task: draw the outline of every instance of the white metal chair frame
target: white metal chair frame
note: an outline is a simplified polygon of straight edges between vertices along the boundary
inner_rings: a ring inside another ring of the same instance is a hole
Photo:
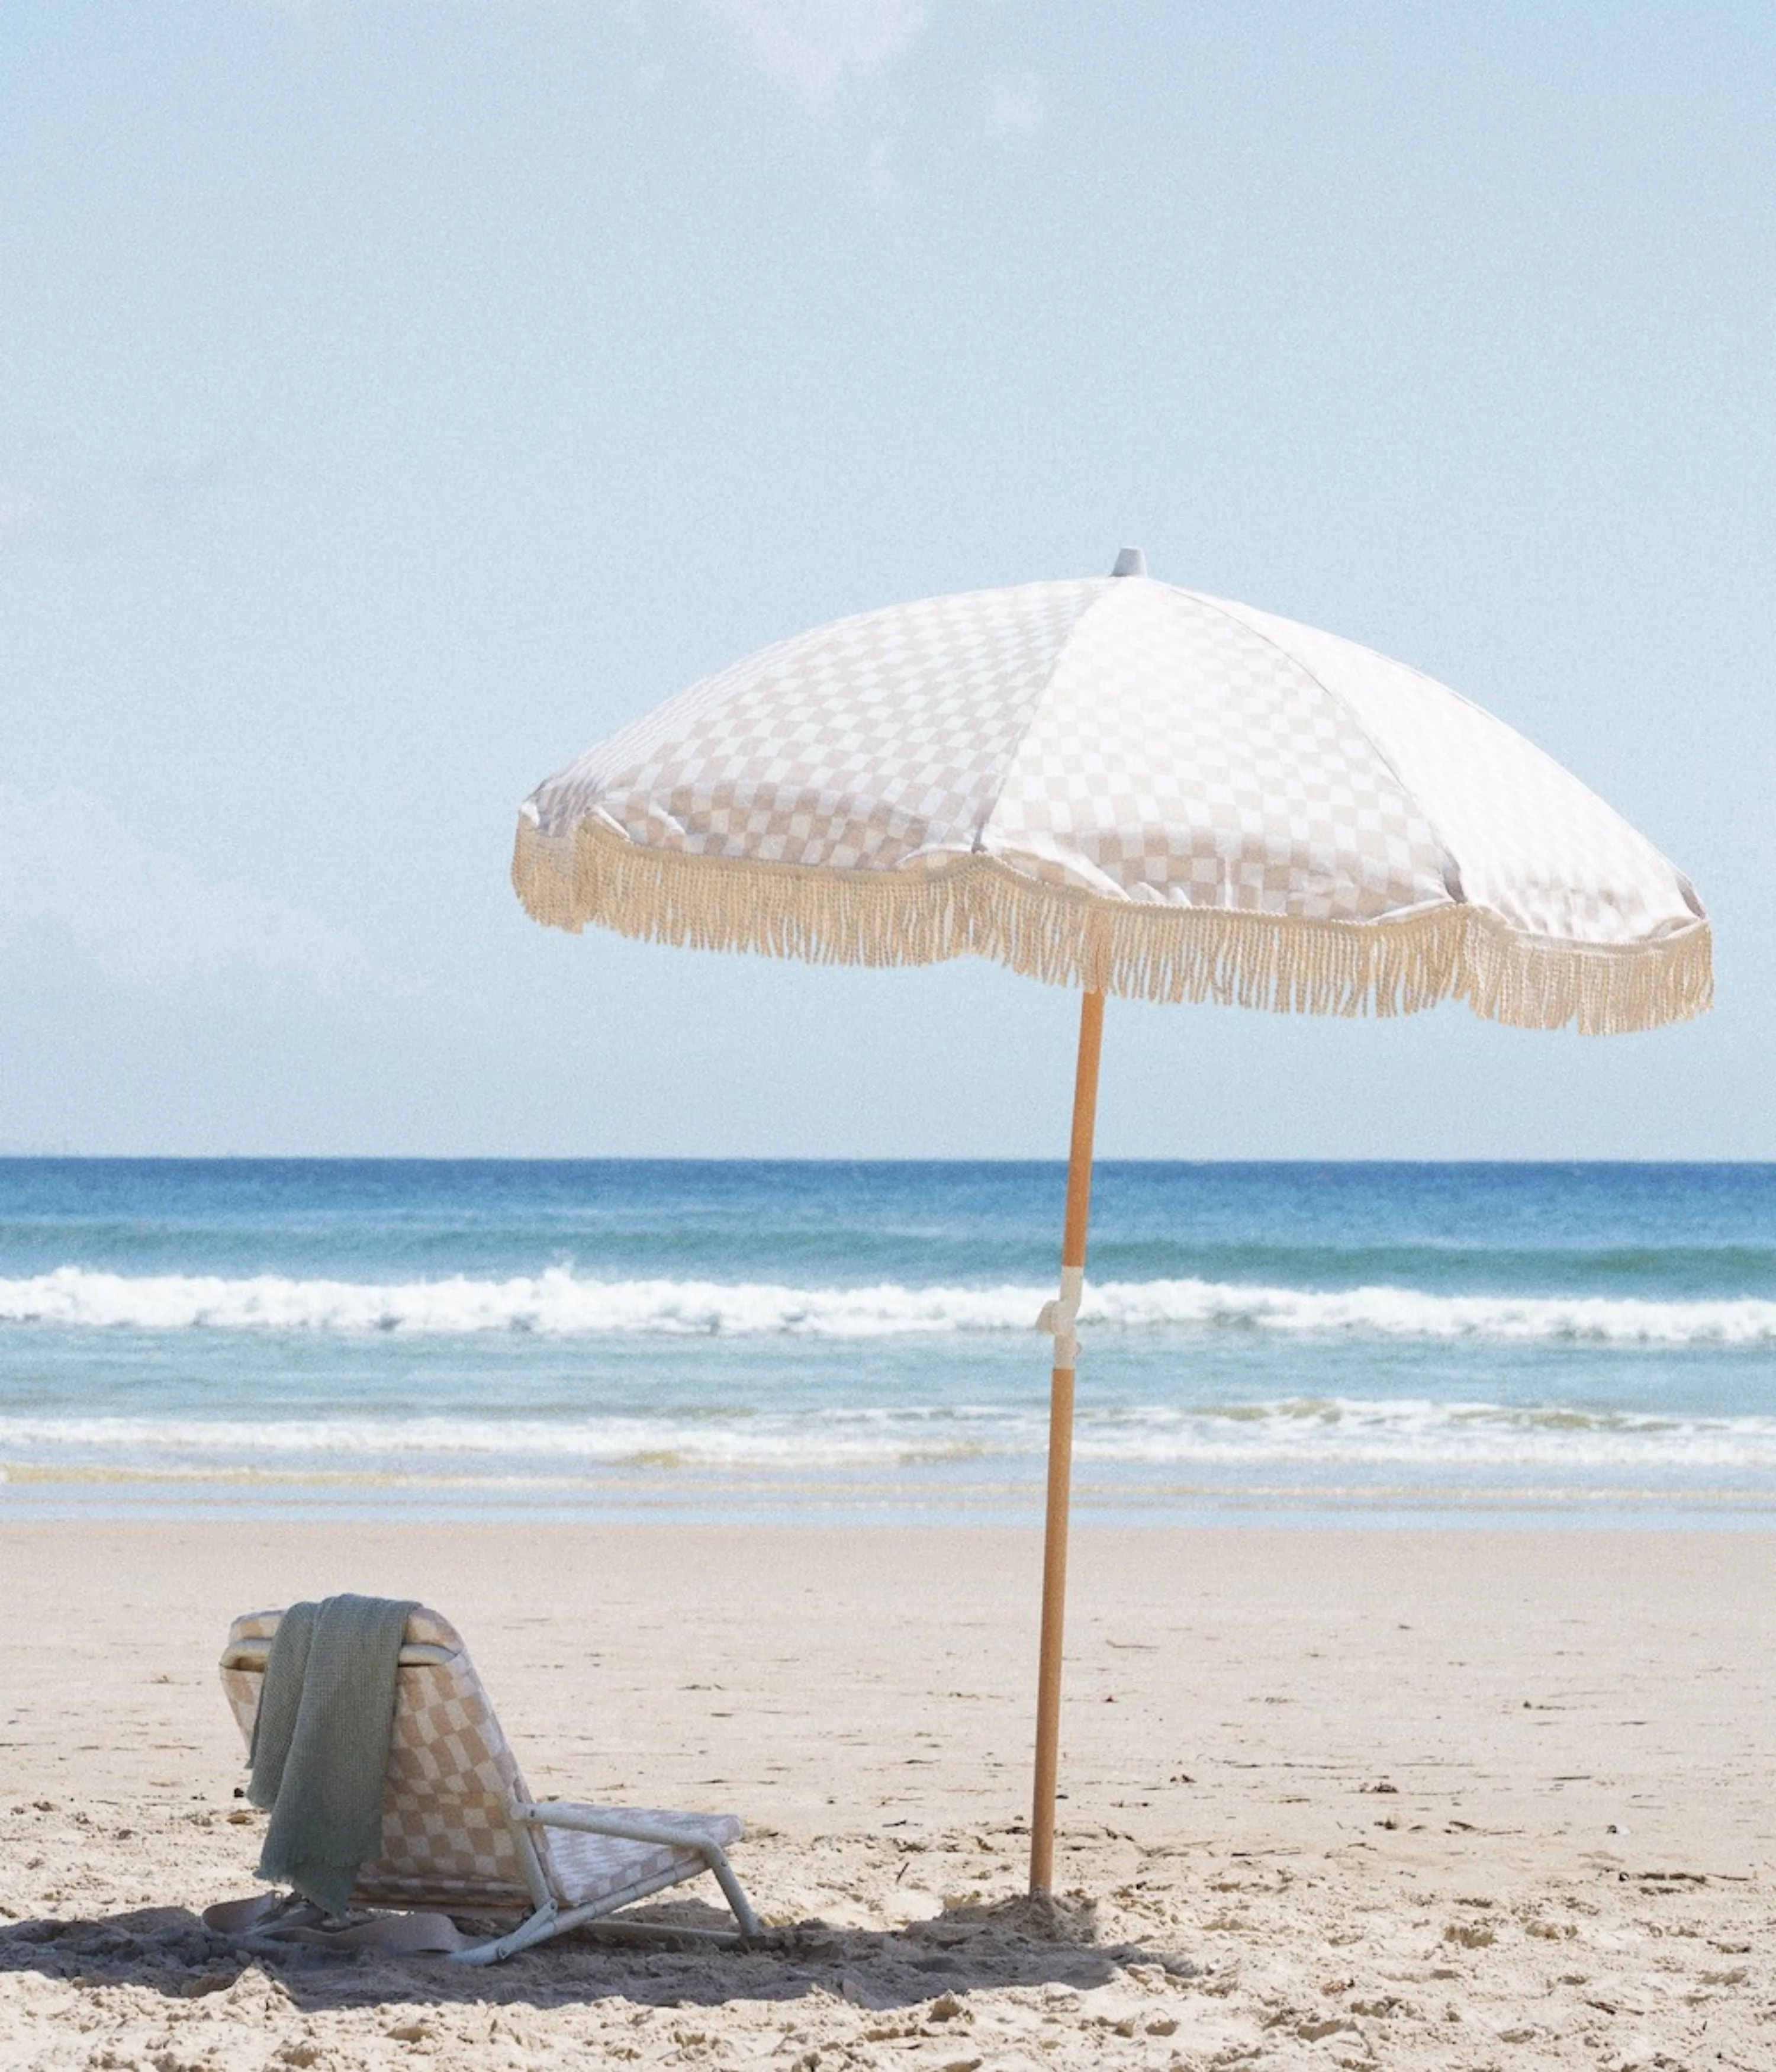
[[[639,1937],[693,1939],[735,1947],[761,1939],[764,1930],[722,1846],[705,1836],[664,1821],[549,1802],[533,1802],[513,1797],[507,1806],[512,1837],[534,1910],[513,1930],[487,1941],[441,1954],[464,1964],[490,1964],[578,1926],[600,1922],[602,1933]],[[532,1834],[538,1827],[554,1827],[697,1853],[717,1881],[736,1923],[735,1930],[610,1919],[619,1910],[699,1873],[672,1865],[590,1902],[569,1906],[555,1892]],[[221,1657],[220,1668],[264,1673],[271,1642],[250,1639],[230,1644]],[[398,1659],[401,1669],[437,1666],[457,1659],[457,1651],[429,1643],[404,1642]]]

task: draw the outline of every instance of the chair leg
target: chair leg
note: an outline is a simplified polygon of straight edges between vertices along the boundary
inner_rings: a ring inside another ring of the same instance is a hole
[[[717,1880],[737,1924],[738,1932],[624,1920],[619,1914],[604,1914],[597,1905],[565,1910],[553,1899],[506,1934],[448,1955],[453,1962],[488,1966],[557,1934],[582,1926],[627,1938],[685,1938],[744,1946],[763,1939],[764,1930],[723,1849],[710,1843],[701,1849],[707,1867]]]
[[[763,1933],[759,1922],[723,1850],[712,1844],[705,1853],[709,1868],[714,1875],[734,1916],[743,1938],[749,1941],[758,1939]]]
[[[514,1929],[504,1935],[464,1950],[449,1953],[449,1961],[480,1966],[491,1965],[561,1932],[565,1922],[556,1904],[552,1901],[548,1906],[538,1910]]]

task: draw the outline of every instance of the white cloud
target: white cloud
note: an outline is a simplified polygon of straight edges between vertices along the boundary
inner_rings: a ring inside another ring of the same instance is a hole
[[[994,74],[987,81],[987,114],[990,128],[1001,134],[1032,131],[1042,126],[1046,114],[1044,82],[1038,73],[1026,71],[1008,71]]]
[[[37,456],[28,475],[14,474],[0,481],[0,551],[28,547],[79,550],[142,534],[159,532],[201,514],[227,479],[230,463],[219,449],[146,448],[134,453],[83,451],[65,442]]]
[[[828,99],[846,73],[874,72],[906,49],[924,23],[925,9],[915,0],[709,0],[717,13],[734,27],[765,68],[810,101]]]
[[[40,525],[43,515],[43,501],[39,494],[22,486],[0,484],[0,547],[26,538]]]
[[[676,7],[697,7],[728,24],[758,64],[809,102],[829,100],[846,75],[874,72],[900,54],[924,27],[926,0],[676,0]],[[355,0],[253,0],[253,3],[312,35],[335,25],[352,13]],[[634,33],[643,31],[656,0],[561,0],[569,9]],[[484,5],[511,8],[523,6],[525,0],[484,0]]]
[[[103,800],[72,789],[36,800],[0,787],[0,963],[37,968],[51,976],[92,978],[137,994],[252,999],[277,1005],[333,1006],[387,999],[407,989],[404,980],[374,964],[356,939],[290,906],[229,882],[209,879],[179,857],[142,841]]]

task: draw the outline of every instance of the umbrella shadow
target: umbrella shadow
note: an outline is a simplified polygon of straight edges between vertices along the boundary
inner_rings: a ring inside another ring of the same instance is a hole
[[[879,1930],[837,1926],[814,1919],[771,1932],[764,1946],[743,1949],[598,1939],[594,1932],[574,1932],[490,1968],[376,1952],[339,1953],[293,1947],[249,1952],[210,1931],[184,1908],[144,1909],[87,1918],[22,1920],[0,1929],[0,1973],[29,1971],[89,1988],[129,1984],[184,2000],[233,1992],[247,1973],[272,1980],[301,2011],[384,2004],[565,2005],[620,1996],[637,2005],[712,2007],[738,2000],[787,2002],[819,1994],[886,2012],[996,1988],[1062,1986],[1088,1991],[1132,1964],[1152,1966],[1184,1980],[1204,1970],[1178,1951],[1101,1938],[1095,1901],[1019,1897],[950,1910],[938,1918]],[[639,1912],[661,1925],[715,1926],[726,1917],[692,1902]]]

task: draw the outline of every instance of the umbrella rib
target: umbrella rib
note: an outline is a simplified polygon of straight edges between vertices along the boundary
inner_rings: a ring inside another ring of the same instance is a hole
[[[1297,669],[1338,708],[1418,812],[1431,832],[1444,862],[1445,889],[1449,889],[1449,874],[1453,870],[1457,889],[1462,885],[1461,863],[1422,800],[1348,700],[1327,684],[1312,668],[1262,629],[1252,625],[1222,600],[1192,590],[1182,593],[1264,643]],[[1469,906],[1465,893],[1457,889],[1450,891],[1453,903]]]
[[[1012,768],[1036,723],[1063,658],[1087,622],[1126,586],[1126,579],[1101,578],[1103,587],[1076,616],[1063,639],[1057,643],[1046,673],[1030,704],[1028,713],[999,764],[998,780],[991,789],[991,800],[979,826],[973,831],[970,853],[982,856],[991,854],[983,848],[984,831],[997,808],[1005,776]]]

